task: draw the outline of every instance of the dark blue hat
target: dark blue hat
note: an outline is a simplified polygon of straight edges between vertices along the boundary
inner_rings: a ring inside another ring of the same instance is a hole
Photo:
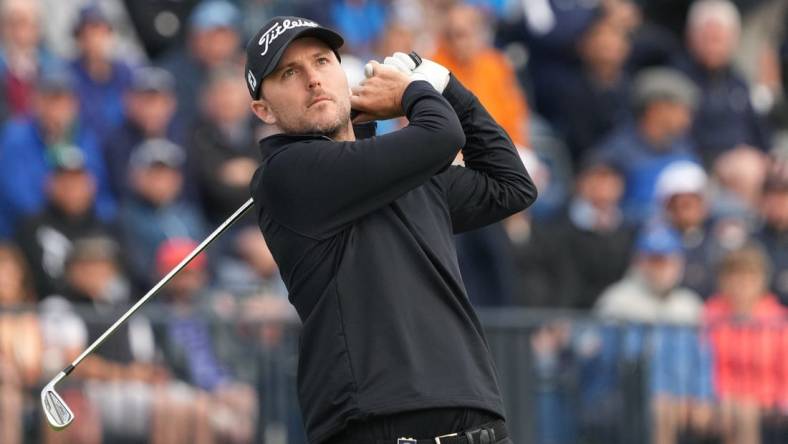
[[[272,19],[261,28],[257,33],[247,44],[246,48],[247,58],[245,71],[247,87],[253,99],[258,99],[262,80],[276,69],[281,58],[289,44],[294,40],[301,37],[313,37],[323,41],[339,56],[337,51],[345,42],[339,34],[308,19],[290,16],[280,16]]]
[[[75,23],[73,31],[75,35],[79,33],[86,24],[104,24],[111,27],[111,23],[109,19],[99,6],[97,3],[90,3],[80,9],[76,23]]]

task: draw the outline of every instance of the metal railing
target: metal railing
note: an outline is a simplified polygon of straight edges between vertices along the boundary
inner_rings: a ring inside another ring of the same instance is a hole
[[[713,419],[721,409],[719,372],[730,371],[751,386],[730,389],[755,398],[761,442],[788,442],[788,418],[784,409],[788,408],[788,325],[725,324],[728,341],[752,340],[749,358],[736,351],[730,356],[714,351],[720,345],[716,327],[649,326],[604,322],[581,313],[504,309],[479,312],[487,333],[487,339],[497,367],[512,436],[517,444],[612,443],[648,443],[661,433],[675,436],[674,442],[713,442],[725,433],[723,420],[696,424],[692,409],[698,406],[708,407]],[[297,364],[298,323],[294,320],[224,319],[209,315],[197,316],[209,329],[216,354],[237,381],[253,389],[257,403],[253,441],[271,444],[305,444],[295,389]],[[159,305],[142,311],[139,318],[149,320],[156,349],[153,361],[169,366],[167,326],[174,320],[173,314]],[[32,408],[21,411],[20,421],[25,422],[25,442],[42,442],[41,418]],[[99,314],[91,308],[80,316],[98,330],[114,320],[119,310]],[[76,372],[71,389],[87,391],[89,383]],[[125,437],[105,428],[105,442],[115,442]],[[665,411],[684,412],[673,416],[673,420],[665,422]],[[27,387],[28,395],[33,396],[38,387]],[[183,376],[174,371],[170,378]]]

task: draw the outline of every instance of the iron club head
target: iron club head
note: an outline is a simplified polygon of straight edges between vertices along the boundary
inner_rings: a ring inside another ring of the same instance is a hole
[[[55,391],[55,384],[66,375],[63,371],[45,386],[41,393],[42,408],[51,427],[56,430],[61,430],[68,426],[73,421],[75,416],[63,400],[61,396]]]

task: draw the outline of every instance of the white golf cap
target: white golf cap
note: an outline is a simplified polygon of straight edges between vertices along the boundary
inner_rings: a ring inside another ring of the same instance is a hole
[[[705,190],[707,182],[707,175],[701,166],[694,162],[688,161],[679,161],[669,164],[660,174],[657,180],[655,194],[657,199],[662,202],[677,194],[703,194]]]

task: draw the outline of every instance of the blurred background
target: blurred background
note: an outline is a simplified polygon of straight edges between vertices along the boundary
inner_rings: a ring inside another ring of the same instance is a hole
[[[64,433],[49,431],[38,407],[39,390],[249,196],[248,184],[258,162],[257,141],[272,131],[253,119],[242,73],[244,43],[274,15],[303,15],[338,30],[346,39],[342,60],[351,82],[362,80],[364,62],[411,49],[448,67],[476,95],[510,135],[538,186],[540,197],[533,207],[500,223],[457,237],[457,250],[469,296],[479,310],[501,378],[510,428],[517,443],[788,443],[788,109],[785,92],[788,75],[788,0],[70,0],[0,0],[0,443],[305,443],[295,393],[298,323],[277,268],[252,217],[244,219],[187,268],[58,388],[78,418]],[[378,123],[379,134],[408,124],[400,119]]]

